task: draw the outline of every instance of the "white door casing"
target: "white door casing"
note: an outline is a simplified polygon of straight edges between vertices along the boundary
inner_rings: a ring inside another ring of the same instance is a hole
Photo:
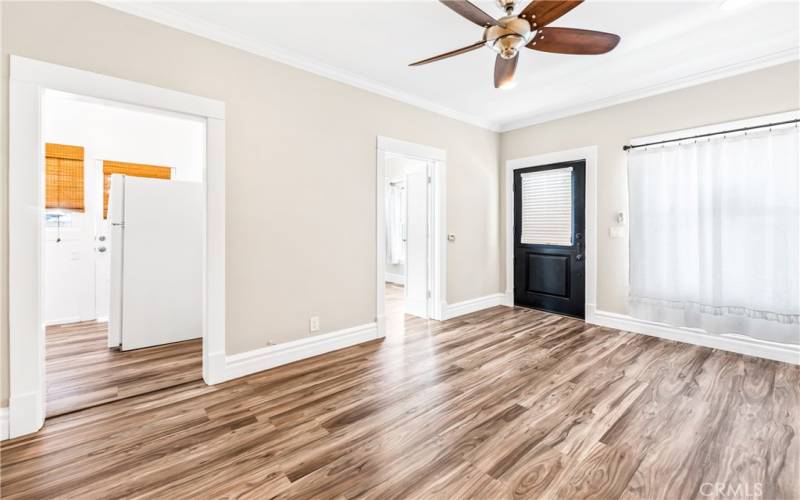
[[[430,224],[429,253],[429,277],[431,294],[429,316],[435,320],[443,320],[446,307],[447,238],[446,231],[446,164],[447,156],[445,150],[382,136],[378,136],[376,152],[376,298],[376,320],[379,336],[385,336],[385,305],[384,301],[386,262],[385,200],[386,162],[388,156],[395,155],[423,160],[430,164],[431,178],[430,190],[432,200],[429,212]]]
[[[204,179],[203,331],[203,377],[208,384],[217,383],[225,377],[225,104],[220,101],[63,66],[11,55],[9,78],[9,242],[8,246],[9,270],[9,405],[8,409],[9,437],[15,437],[37,431],[45,421],[45,348],[43,303],[44,171],[44,148],[41,130],[41,111],[43,94],[48,89],[201,117],[206,121],[206,164]]]

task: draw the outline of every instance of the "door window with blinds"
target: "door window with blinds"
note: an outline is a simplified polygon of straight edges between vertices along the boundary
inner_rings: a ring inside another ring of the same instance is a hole
[[[171,167],[149,165],[116,161],[103,161],[103,218],[108,219],[108,205],[111,183],[111,174],[122,174],[137,177],[164,179],[168,180],[171,179]]]
[[[84,195],[84,148],[79,146],[49,143],[45,144],[45,209],[59,209],[82,212],[85,210]]]
[[[573,246],[573,238],[572,167],[530,172],[521,174],[521,214],[520,244]]]

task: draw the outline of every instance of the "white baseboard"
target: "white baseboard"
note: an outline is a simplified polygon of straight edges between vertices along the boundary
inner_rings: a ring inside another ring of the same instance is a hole
[[[63,325],[68,324],[82,322],[87,321],[106,322],[110,321],[108,316],[102,316],[94,318],[83,319],[79,316],[74,316],[72,317],[60,318],[58,319],[45,321],[45,326]]]
[[[800,364],[800,346],[791,345],[768,342],[737,335],[723,335],[711,334],[702,330],[690,328],[677,327],[635,318],[628,315],[595,310],[593,306],[586,304],[586,322],[615,329],[633,332],[691,344],[707,347],[794,364]]]
[[[9,437],[13,438],[38,431],[44,425],[44,409],[41,405],[43,399],[38,392],[32,392],[26,394],[10,397],[7,418],[7,423],[6,427]]]
[[[222,382],[322,354],[334,351],[379,338],[378,323],[367,324],[266,347],[242,353],[224,356],[221,352],[210,355],[212,367],[211,374],[205,382],[212,384]]]
[[[81,322],[80,316],[69,317],[61,318],[50,320],[45,321],[45,325],[48,326],[67,324]]]
[[[404,300],[404,310],[405,314],[407,314],[423,318],[428,316],[428,302],[425,298],[417,299],[406,297]]]
[[[9,438],[9,431],[8,410],[7,406],[0,408],[0,441],[5,440]]]
[[[497,293],[452,304],[447,304],[444,310],[444,318],[449,319],[497,306],[502,305],[507,305],[507,298],[505,293]]]
[[[399,274],[390,273],[386,272],[384,276],[385,282],[392,283],[400,285],[405,285],[405,275]]]

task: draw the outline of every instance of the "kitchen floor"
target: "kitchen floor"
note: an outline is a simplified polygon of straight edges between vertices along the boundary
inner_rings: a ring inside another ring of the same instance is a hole
[[[188,341],[129,351],[112,350],[107,347],[108,322],[87,321],[78,323],[48,326],[46,330],[46,370],[47,390],[46,415],[50,417],[202,379],[202,339]]]

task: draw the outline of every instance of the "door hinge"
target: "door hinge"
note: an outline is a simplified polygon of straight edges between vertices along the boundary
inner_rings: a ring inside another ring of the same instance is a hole
[[[431,295],[431,291],[427,291],[427,298],[431,298],[432,294]]]
[[[433,177],[429,176],[427,178],[427,183],[430,184],[432,183],[432,178]]]

